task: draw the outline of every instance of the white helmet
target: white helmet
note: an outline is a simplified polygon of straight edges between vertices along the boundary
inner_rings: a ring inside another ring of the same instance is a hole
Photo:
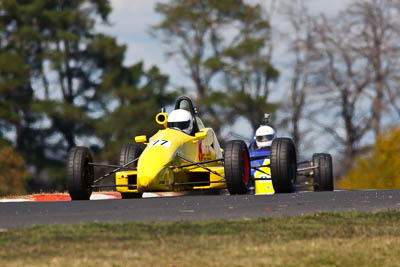
[[[176,109],[171,112],[168,116],[167,125],[168,128],[173,128],[178,129],[188,134],[192,133],[193,125],[193,119],[191,113],[186,110],[182,109]]]
[[[275,131],[272,127],[264,125],[265,126],[260,126],[256,131],[256,139],[257,147],[259,148],[271,146],[272,142],[272,141],[275,137]]]

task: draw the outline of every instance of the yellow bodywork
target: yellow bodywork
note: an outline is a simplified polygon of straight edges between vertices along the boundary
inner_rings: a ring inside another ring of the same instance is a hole
[[[265,159],[262,165],[266,166],[267,167],[262,167],[259,169],[263,172],[257,171],[254,174],[254,178],[260,178],[264,180],[255,180],[255,194],[258,195],[270,195],[275,193],[271,177],[271,171],[269,166],[270,162],[270,159],[266,158],[268,159]]]
[[[121,171],[116,173],[116,179],[117,191],[122,192],[146,192],[169,191],[180,191],[202,189],[226,188],[226,184],[224,178],[197,166],[193,166],[180,168],[175,168],[178,166],[191,163],[177,156],[177,155],[194,162],[198,162],[202,161],[222,158],[222,152],[215,134],[211,128],[203,128],[204,126],[199,128],[201,132],[194,136],[188,135],[178,130],[167,128],[159,131],[149,139],[149,142],[140,157],[137,164],[137,170],[133,171]],[[205,164],[206,167],[219,174],[224,176],[224,169],[221,161]],[[207,183],[207,181],[215,182],[221,181],[221,183]],[[127,187],[128,184],[136,184],[136,187],[133,186]]]

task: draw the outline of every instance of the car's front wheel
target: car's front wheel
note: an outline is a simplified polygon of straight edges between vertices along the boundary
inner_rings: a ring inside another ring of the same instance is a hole
[[[293,141],[289,138],[277,138],[273,140],[271,147],[271,156],[270,160],[271,176],[273,184],[274,189],[276,193],[289,193],[294,192],[297,180],[297,165],[296,152],[295,147]]]
[[[78,146],[71,149],[68,154],[66,175],[67,181],[67,186],[70,196],[72,200],[89,200],[92,192],[91,186],[94,180],[94,170],[93,165],[88,164],[93,162],[93,158],[92,154],[89,149],[90,148]]]
[[[224,149],[224,168],[227,187],[230,194],[247,194],[248,190],[250,175],[250,165],[249,154],[248,149],[245,143],[241,140],[228,141]]]

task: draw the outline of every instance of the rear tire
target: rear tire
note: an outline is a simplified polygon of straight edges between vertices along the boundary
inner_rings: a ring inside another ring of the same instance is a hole
[[[89,149],[90,148],[78,146],[80,147],[74,147],[70,150],[68,154],[66,175],[67,179],[67,186],[70,196],[72,200],[89,200],[92,193],[91,185],[93,184],[94,178],[94,170],[93,166],[88,164],[93,162],[93,157]]]
[[[296,152],[295,147],[293,141],[289,138],[277,138],[273,140],[271,147],[271,156],[270,160],[271,176],[273,184],[274,189],[276,193],[290,193],[294,192],[297,180],[297,165]]]
[[[313,166],[318,166],[318,168],[314,169],[314,183],[316,184],[314,187],[314,191],[333,191],[334,189],[333,174],[332,162],[332,158],[330,154],[324,153],[315,153],[312,158],[313,164]]]
[[[236,194],[246,194],[248,191],[249,182],[250,178],[250,165],[249,154],[248,149],[245,143],[241,140],[235,140],[227,142],[224,151],[224,165],[225,177],[228,190],[231,195]]]
[[[135,159],[139,157],[143,151],[143,147],[137,144],[126,144],[121,147],[119,159],[119,165],[122,166]],[[142,197],[142,193],[128,193],[130,192],[122,193],[121,191],[121,195],[122,199],[127,199],[140,198]],[[136,161],[127,166],[127,167],[136,168],[137,166],[138,161]]]
[[[126,144],[121,147],[119,159],[119,165],[122,166],[131,161],[139,157],[143,151],[144,150],[143,147],[137,144]],[[137,161],[136,161],[127,166],[128,167],[136,168],[137,166]]]

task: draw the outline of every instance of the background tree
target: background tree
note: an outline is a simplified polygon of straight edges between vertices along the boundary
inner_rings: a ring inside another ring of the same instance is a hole
[[[6,140],[0,139],[0,190],[0,196],[14,194],[22,194],[26,193],[26,186],[29,177],[29,173],[27,167],[23,158]]]
[[[388,123],[383,124],[382,117],[398,119],[397,115],[390,108],[390,103],[394,101],[384,97],[392,92],[397,69],[399,68],[398,53],[399,34],[394,26],[398,18],[396,9],[387,1],[370,1],[355,1],[343,11],[333,18],[318,16],[313,18],[314,57],[312,64],[319,71],[312,78],[313,95],[309,100],[310,120],[315,125],[320,126],[323,131],[331,134],[333,138],[332,148],[339,144],[339,152],[344,155],[341,170],[343,174],[351,166],[355,157],[365,152],[373,143],[370,138],[371,134],[378,137],[382,127]]]
[[[243,14],[242,27],[231,46],[226,48],[222,55],[221,59],[224,64],[224,84],[228,91],[229,106],[232,107],[230,117],[244,117],[250,124],[253,132],[258,128],[264,116],[265,112],[272,113],[278,108],[278,104],[269,102],[272,84],[279,78],[279,72],[271,63],[273,51],[272,36],[269,19],[273,12],[273,3],[268,12],[259,5],[248,6]]]
[[[81,1],[49,1],[45,7],[47,9],[42,18],[42,45],[43,49],[41,67],[40,79],[45,90],[43,99],[37,106],[38,110],[43,111],[43,116],[51,121],[49,131],[53,132],[53,137],[62,150],[76,145],[76,137],[90,134],[93,130],[89,115],[92,102],[97,101],[94,96],[105,65],[109,64],[113,65],[118,64],[122,60],[121,49],[116,43],[108,42],[109,48],[117,58],[112,60],[109,54],[92,54],[88,48],[99,42],[105,42],[106,37],[94,33],[95,20],[100,17],[105,23],[110,10],[109,1]]]
[[[285,40],[287,47],[285,53],[288,58],[287,62],[285,62],[284,67],[289,76],[288,81],[288,87],[283,98],[283,103],[279,111],[283,113],[281,125],[287,128],[297,148],[298,152],[302,153],[312,146],[309,142],[309,137],[312,132],[312,128],[305,126],[307,124],[308,108],[307,110],[308,99],[312,93],[312,76],[318,73],[319,69],[314,68],[313,61],[319,56],[313,52],[315,39],[314,32],[314,19],[309,13],[304,1],[282,1],[280,7],[280,14],[284,19],[288,21],[288,28],[279,40]]]
[[[179,62],[184,72],[194,85],[186,91],[196,96],[196,101],[203,119],[223,137],[232,134],[234,121],[248,122],[254,130],[260,123],[263,113],[276,111],[278,104],[270,102],[271,94],[282,97],[281,112],[297,145],[304,148],[308,140],[316,142],[310,151],[336,151],[343,160],[340,170],[344,173],[356,158],[368,151],[384,128],[398,124],[400,116],[400,48],[400,1],[355,0],[340,13],[332,17],[309,14],[301,1],[287,1],[283,17],[289,22],[286,39],[276,36],[270,24],[275,5],[283,1],[270,1],[271,6],[265,7],[238,0],[171,0],[155,6],[162,18],[161,22],[153,27],[154,34],[161,38],[166,46],[166,54]],[[176,96],[167,90],[168,78],[155,67],[145,69],[142,62],[128,66],[123,65],[126,47],[118,44],[115,38],[95,32],[95,25],[99,22],[106,23],[111,10],[109,0],[14,0],[0,2],[0,138],[9,140],[0,160],[4,166],[14,165],[21,168],[20,180],[25,181],[25,167],[18,155],[22,156],[34,178],[29,184],[39,189],[64,190],[64,159],[69,148],[77,144],[88,145],[98,152],[101,148],[100,160],[115,161],[121,144],[128,142],[137,134],[152,134],[159,126],[150,122],[159,108],[170,104]],[[290,83],[286,92],[276,92],[274,85],[280,73],[275,66],[284,60],[292,63],[284,66]],[[284,58],[273,47],[279,42],[287,47]],[[16,163],[7,163],[8,157],[14,158]]]
[[[40,66],[40,60],[38,43],[40,32],[34,25],[36,11],[40,8],[40,2],[35,3],[29,2],[22,5],[16,1],[0,1],[0,8],[1,11],[0,22],[0,125],[3,136],[8,136],[11,132],[15,137],[15,146],[17,151],[22,154],[24,158],[31,162],[39,163],[44,154],[43,143],[43,137],[34,127],[38,122],[38,117],[33,110],[34,94],[33,82],[31,77],[38,73],[38,66]]]
[[[114,134],[110,134],[110,129],[99,126],[99,118],[104,117],[105,124],[112,122],[116,125],[129,125],[128,120],[132,118],[118,116],[123,108],[128,109],[130,104],[136,108],[135,113],[124,111],[125,116],[137,116],[140,105],[153,109],[157,105],[166,105],[170,100],[163,91],[168,78],[160,73],[156,67],[144,72],[141,65],[124,67],[123,63],[126,47],[118,44],[114,38],[95,32],[95,26],[97,22],[107,23],[107,18],[111,10],[109,0],[76,0],[72,1],[34,0],[0,1],[0,129],[1,135],[11,139],[15,136],[15,145],[18,152],[22,154],[33,173],[33,179],[29,185],[34,189],[61,190],[65,188],[64,173],[65,159],[68,149],[77,144],[93,146],[98,149],[103,145],[108,145],[113,138],[125,140],[132,137],[137,133],[131,132],[140,129],[129,126]],[[150,124],[141,124],[142,130],[147,133]]]
[[[371,74],[370,91],[373,104],[371,107],[371,126],[376,137],[380,135],[382,127],[382,119],[385,114],[391,116],[389,109],[390,104],[397,109],[398,97],[398,81],[397,75],[400,65],[400,50],[399,19],[400,11],[398,8],[398,1],[366,0],[368,1],[356,1],[348,7],[343,16],[346,16],[347,23],[353,25],[355,41],[351,48],[357,52],[359,57],[364,58],[369,62]],[[393,117],[400,119],[399,113]]]
[[[269,39],[269,24],[263,13],[263,8],[259,5],[253,5],[247,4],[240,0],[227,0],[223,1],[207,0],[196,1],[173,0],[167,3],[158,3],[155,10],[164,17],[160,23],[153,27],[154,33],[162,39],[166,48],[166,55],[176,58],[182,63],[185,75],[191,79],[194,85],[197,104],[206,123],[215,129],[220,134],[223,127],[231,124],[238,116],[242,116],[248,120],[254,129],[260,122],[264,111],[274,110],[275,106],[268,106],[269,83],[278,77],[278,71],[272,66],[266,53],[266,45]]]
[[[398,128],[386,132],[377,138],[377,142],[373,148],[371,154],[367,156],[357,158],[355,165],[344,178],[339,183],[340,187],[344,189],[396,189],[400,188],[400,175],[399,171],[400,165],[400,129]]]
[[[360,142],[370,128],[371,120],[369,114],[371,102],[367,96],[367,91],[370,81],[371,68],[367,60],[359,57],[357,52],[352,49],[356,37],[350,33],[354,31],[353,25],[346,22],[345,18],[341,16],[340,21],[327,20],[323,16],[317,23],[315,31],[317,40],[315,52],[319,54],[318,61],[313,62],[321,71],[314,77],[315,89],[314,97],[309,100],[314,104],[314,110],[310,115],[311,120],[325,131],[333,135],[334,139],[334,144],[341,144],[344,148],[344,155],[346,155],[346,162],[351,162],[354,157],[360,153]]]
[[[145,72],[142,62],[129,67],[121,67],[113,70],[113,72],[105,76],[101,85],[101,91],[106,95],[109,100],[113,101],[112,105],[104,105],[104,115],[96,122],[96,134],[104,144],[101,154],[102,160],[115,161],[118,159],[118,154],[120,149],[123,144],[132,143],[135,135],[146,135],[149,137],[162,127],[155,122],[155,115],[160,112],[160,108],[165,107],[173,102],[177,94],[165,91],[168,83],[168,77],[160,73],[159,69],[154,66]]]

